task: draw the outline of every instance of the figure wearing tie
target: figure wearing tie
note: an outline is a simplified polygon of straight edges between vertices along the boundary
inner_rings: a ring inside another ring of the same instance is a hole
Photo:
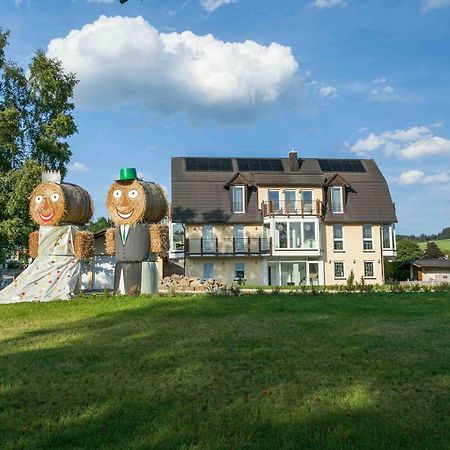
[[[165,194],[159,185],[138,179],[136,173],[136,169],[120,169],[120,179],[113,183],[108,193],[107,202],[108,213],[117,227],[107,230],[106,239],[107,252],[116,258],[114,285],[114,291],[122,294],[135,293],[155,293],[158,278],[156,261],[158,256],[168,251],[168,226],[156,223],[167,215],[168,204]]]

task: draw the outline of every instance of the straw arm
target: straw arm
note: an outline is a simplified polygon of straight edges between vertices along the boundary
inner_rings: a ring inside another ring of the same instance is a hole
[[[115,255],[115,244],[116,246],[115,237],[115,229],[113,228],[108,228],[106,231],[105,240],[106,238],[106,253],[109,255]]]
[[[94,236],[92,232],[86,231],[80,231],[76,233],[74,246],[75,254],[76,258],[83,260],[87,260],[92,257],[93,257],[94,253]]]
[[[30,233],[29,238],[29,245],[28,252],[31,258],[35,259],[36,258],[38,254],[39,242],[39,231],[34,231]]]
[[[159,224],[153,224],[149,226],[150,242],[150,250],[152,253],[156,253],[161,257],[165,257],[169,250],[169,229],[167,225]]]

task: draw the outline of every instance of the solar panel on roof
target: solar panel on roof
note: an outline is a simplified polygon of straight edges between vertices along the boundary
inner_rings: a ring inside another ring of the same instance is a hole
[[[186,158],[186,170],[189,171],[233,171],[232,162],[230,158]]]
[[[279,159],[270,159],[266,158],[262,159],[248,158],[238,158],[237,161],[239,170],[241,171],[272,172],[284,172],[282,161]]]
[[[318,160],[321,170],[325,172],[351,172],[355,173],[360,172],[366,172],[364,166],[360,160],[333,159],[320,159]]]

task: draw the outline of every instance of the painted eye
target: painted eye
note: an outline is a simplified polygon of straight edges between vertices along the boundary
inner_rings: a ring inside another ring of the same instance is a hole
[[[37,204],[41,204],[43,201],[43,196],[39,195],[35,197],[35,201]]]
[[[117,199],[119,199],[122,195],[122,191],[118,189],[113,192],[113,197]]]
[[[131,189],[133,190],[130,190],[128,194],[129,198],[134,199],[139,195],[139,192],[135,189]]]
[[[60,196],[58,193],[53,193],[50,198],[51,198],[51,201],[55,203],[59,200]]]

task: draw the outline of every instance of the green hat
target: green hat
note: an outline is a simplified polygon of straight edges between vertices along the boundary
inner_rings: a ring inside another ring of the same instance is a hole
[[[137,179],[137,172],[135,168],[121,168],[120,171],[119,180],[115,180],[118,181],[128,181]]]

